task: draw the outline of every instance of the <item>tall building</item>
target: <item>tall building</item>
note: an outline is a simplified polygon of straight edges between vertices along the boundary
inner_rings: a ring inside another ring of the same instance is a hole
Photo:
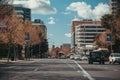
[[[111,14],[115,15],[119,13],[118,12],[120,13],[120,0],[110,0],[110,10]]]
[[[74,53],[77,49],[78,51],[78,48],[85,49],[91,49],[93,46],[94,39],[96,34],[104,32],[105,29],[101,26],[101,21],[96,21],[88,20],[85,20],[81,21],[72,21],[72,32],[71,30],[72,36],[71,46],[73,50]]]
[[[90,45],[93,45],[94,39],[97,33],[98,34],[103,32],[106,30],[100,25],[102,24],[82,24],[75,27],[75,45],[76,43],[78,47]]]
[[[31,9],[23,7],[22,5],[14,5],[14,9],[17,13],[19,15],[22,17],[23,21],[26,19],[30,20],[31,22]]]

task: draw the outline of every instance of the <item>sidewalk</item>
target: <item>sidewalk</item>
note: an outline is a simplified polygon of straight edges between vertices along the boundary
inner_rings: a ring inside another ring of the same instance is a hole
[[[25,60],[12,60],[14,61],[10,60],[8,62],[8,59],[0,59],[0,63],[7,63],[11,62],[9,63],[13,62],[11,63],[23,61]]]
[[[8,62],[8,59],[0,59],[0,63],[11,63],[24,62],[28,62],[29,61],[30,62],[35,60],[33,59],[28,60],[30,59],[27,60],[25,58],[24,60],[20,60],[16,59],[18,60],[11,60],[10,58]]]

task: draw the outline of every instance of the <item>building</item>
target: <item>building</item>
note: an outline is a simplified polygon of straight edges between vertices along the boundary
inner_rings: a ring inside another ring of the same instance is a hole
[[[119,13],[117,12],[120,12],[120,0],[110,0],[110,10],[111,14],[115,15]]]
[[[98,34],[103,32],[106,30],[100,25],[102,24],[82,24],[75,27],[75,44],[77,44],[77,47],[88,47],[86,46],[91,45],[92,47],[94,40],[94,39],[97,33]]]
[[[70,48],[70,44],[68,43],[69,44],[65,43],[62,45],[62,48],[66,48],[64,47],[69,48]]]
[[[14,9],[18,15],[20,15],[22,17],[23,21],[26,19],[30,20],[31,22],[31,9],[23,7],[22,5],[14,5]]]
[[[104,32],[105,30],[101,25],[101,21],[96,21],[88,20],[85,20],[81,21],[72,21],[72,32],[71,30],[72,36],[71,45],[73,53],[74,52],[78,52],[79,54],[82,48],[83,52],[85,50],[89,50],[93,48],[94,46],[93,41],[94,43],[94,39],[96,34]]]
[[[49,55],[48,50],[48,48],[49,44],[48,46],[47,33],[47,28],[43,21],[39,19],[35,19],[32,23],[32,26],[36,28],[36,33],[38,34],[40,42],[38,45],[39,45],[39,51],[40,55],[38,55],[42,58],[45,58]]]
[[[43,21],[39,19],[35,19],[32,23],[33,27],[36,26],[38,26],[35,28],[38,28],[37,31],[39,34],[40,37],[43,37],[40,39],[43,39],[43,40],[46,39],[47,39],[47,28]],[[38,32],[43,32],[41,33]],[[42,40],[41,40],[41,41],[42,41]]]

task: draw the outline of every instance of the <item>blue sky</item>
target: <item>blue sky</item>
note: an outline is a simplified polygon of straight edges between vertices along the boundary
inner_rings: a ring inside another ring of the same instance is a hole
[[[45,24],[47,27],[47,35],[49,43],[50,46],[54,44],[55,45],[59,47],[61,44],[66,43],[70,43],[71,41],[70,33],[71,31],[71,21],[75,19],[81,20],[84,19],[88,19],[99,20],[102,15],[110,13],[109,12],[109,0],[14,0],[14,4],[23,4],[23,6],[30,8],[31,8],[32,12],[31,18],[32,16],[32,21],[37,18],[43,20]]]

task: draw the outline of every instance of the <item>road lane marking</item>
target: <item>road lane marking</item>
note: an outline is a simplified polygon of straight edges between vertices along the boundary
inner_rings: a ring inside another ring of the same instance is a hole
[[[91,75],[86,72],[82,67],[82,66],[79,65],[77,61],[74,61],[74,62],[79,68],[80,69],[74,68],[76,67],[70,64],[65,61],[61,60],[61,61],[65,63],[70,67],[74,69],[77,69],[77,72],[82,73],[84,77],[88,78],[90,80],[96,80],[92,77],[91,76]]]
[[[113,69],[113,71],[120,71],[117,69]]]
[[[77,65],[82,71],[83,72],[83,76],[87,77],[89,80],[95,80],[92,76],[83,69],[82,66],[79,65],[77,61],[74,61]]]
[[[34,72],[38,71],[39,67],[38,67],[34,69]]]
[[[77,70],[77,68],[74,68],[76,67],[72,65],[65,60],[62,60],[60,61],[68,65],[69,67],[75,69],[73,70]]]

